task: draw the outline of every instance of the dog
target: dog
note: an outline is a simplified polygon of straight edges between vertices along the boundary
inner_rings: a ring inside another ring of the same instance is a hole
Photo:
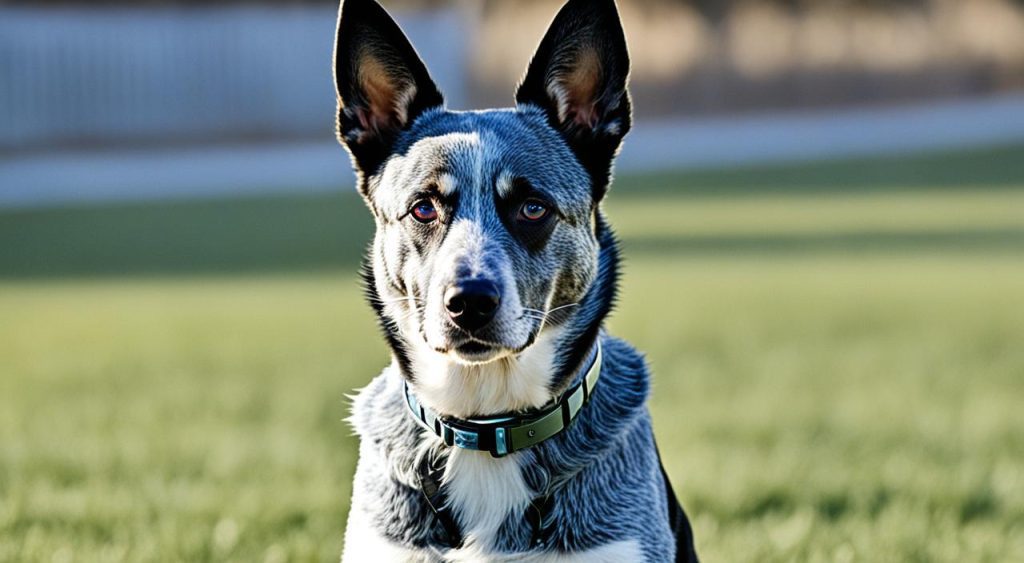
[[[342,0],[334,53],[338,138],[351,155],[359,191],[374,216],[376,232],[363,269],[366,292],[393,355],[393,363],[353,398],[352,419],[360,444],[342,562],[429,561],[634,562],[697,561],[691,528],[662,467],[646,406],[650,376],[640,353],[602,328],[616,298],[619,252],[601,206],[610,184],[613,159],[631,124],[631,102],[626,88],[630,57],[614,0],[569,0],[555,17],[515,94],[515,108],[468,112],[446,111],[442,95],[401,29],[375,0]]]

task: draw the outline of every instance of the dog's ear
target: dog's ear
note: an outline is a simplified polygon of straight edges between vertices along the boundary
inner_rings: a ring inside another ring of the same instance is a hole
[[[631,125],[631,106],[626,86],[629,70],[629,58],[621,22],[614,0],[569,0],[557,15],[541,42],[516,93],[516,104],[534,104],[544,109],[552,126],[560,132],[593,179],[596,200],[602,198],[607,188],[612,161],[621,142]]]
[[[443,97],[414,49],[397,24],[375,0],[343,0],[339,12],[334,55],[334,73],[338,104],[337,131],[340,142],[349,150],[360,176],[361,190],[365,177],[373,174],[389,155],[396,137],[426,110],[443,105]]]

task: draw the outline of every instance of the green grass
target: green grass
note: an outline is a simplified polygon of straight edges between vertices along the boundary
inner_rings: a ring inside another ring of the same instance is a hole
[[[622,179],[608,207],[626,248],[624,291],[610,328],[646,352],[656,374],[652,410],[665,462],[695,526],[700,551],[706,561],[1024,561],[1024,236],[1024,150],[997,150],[896,160]],[[334,561],[340,552],[356,444],[345,422],[345,393],[364,384],[387,363],[387,352],[361,299],[354,268],[371,226],[357,197],[332,196],[8,212],[0,214],[0,561]],[[787,176],[813,179],[783,190]]]
[[[1024,186],[1024,145],[981,149],[969,152],[918,155],[878,159],[627,177],[616,180],[610,197],[617,226],[624,236],[635,238],[634,251],[700,251],[712,254],[737,251],[844,250],[851,248],[934,248],[1020,245],[1023,238],[1019,214]],[[10,211],[0,211],[0,278],[127,275],[165,276],[337,270],[353,268],[363,253],[373,222],[360,199],[334,194],[109,206]],[[797,232],[793,219],[816,226],[816,233]]]

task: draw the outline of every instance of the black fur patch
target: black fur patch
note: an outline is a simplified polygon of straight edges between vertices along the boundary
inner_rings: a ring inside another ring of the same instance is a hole
[[[412,381],[414,376],[408,351],[394,320],[387,317],[384,311],[384,306],[376,289],[375,277],[370,259],[364,259],[360,272],[366,298],[377,316],[380,328],[389,346],[392,350],[396,361],[403,376]]]
[[[532,253],[538,253],[543,251],[555,228],[558,218],[557,209],[547,196],[530,185],[526,179],[516,178],[512,183],[512,189],[510,194],[503,198],[495,191],[494,202],[501,220],[509,233],[523,244],[526,249]],[[520,221],[519,212],[522,206],[530,199],[535,199],[544,203],[549,206],[549,213],[542,219],[535,222]]]
[[[444,99],[412,46],[397,24],[377,2],[370,0],[343,0],[340,11],[335,46],[335,78],[338,101],[337,128],[338,138],[349,150],[361,176],[359,186],[365,197],[369,186],[363,178],[374,174],[393,151],[393,144],[400,132],[426,110],[443,105]],[[402,100],[402,87],[415,86],[415,95],[409,100]],[[367,92],[367,75],[373,77],[372,84],[393,85],[391,91],[386,87],[377,87]],[[385,97],[385,103],[373,103],[375,98]],[[399,108],[399,102],[405,102],[407,106]],[[388,108],[384,115],[381,107]]]
[[[612,162],[622,140],[631,126],[631,103],[626,87],[630,64],[624,34],[614,0],[570,0],[558,13],[543,39],[516,94],[516,103],[537,105],[546,111],[550,125],[561,134],[592,179],[595,200],[601,200],[608,189]],[[584,76],[594,76],[594,87],[585,89],[582,99],[577,101],[580,108],[594,115],[579,120],[577,108],[571,103],[560,109],[567,114],[560,114],[559,100],[553,99],[549,90],[552,84],[571,82],[581,65],[589,63],[598,69],[596,73],[580,72]]]

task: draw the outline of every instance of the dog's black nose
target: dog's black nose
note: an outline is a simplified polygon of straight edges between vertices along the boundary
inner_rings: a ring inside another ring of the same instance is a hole
[[[444,303],[451,319],[460,327],[471,332],[485,326],[493,319],[500,304],[500,293],[497,286],[492,282],[484,280],[469,280],[456,283],[448,287],[444,296]]]

